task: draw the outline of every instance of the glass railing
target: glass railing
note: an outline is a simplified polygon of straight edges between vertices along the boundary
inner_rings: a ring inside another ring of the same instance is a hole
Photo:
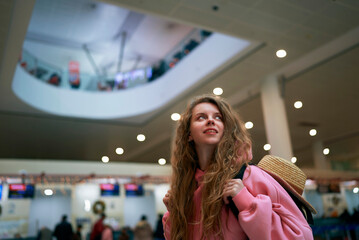
[[[68,71],[64,70],[59,67],[53,65],[36,57],[28,51],[23,50],[22,55],[19,60],[19,64],[29,73],[41,81],[45,82],[54,86],[65,88],[74,88],[74,89],[78,88],[86,90],[91,87],[89,86],[97,77],[90,74],[82,73],[79,74],[79,79],[81,79],[81,85],[77,86],[78,85],[72,85],[69,81],[69,75]]]
[[[51,84],[59,86],[61,84],[61,80],[63,76],[63,72],[62,69],[47,63],[44,61],[42,61],[35,57],[27,51],[23,49],[22,55],[19,60],[20,65],[29,73],[38,79],[45,82],[51,83]]]
[[[111,77],[107,77],[103,80],[94,79],[94,84],[93,82],[91,88],[88,88],[88,90],[93,90],[98,91],[96,90],[105,91],[114,91],[126,89],[131,88],[142,85],[146,83],[151,79],[152,75],[152,67],[146,67],[148,68],[137,69],[132,71],[124,72],[119,73]]]
[[[188,55],[212,33],[210,32],[196,29],[188,35],[172,50],[166,55],[166,57],[154,65],[149,67],[105,76],[98,76],[80,72],[76,73],[55,66],[36,57],[28,51],[23,50],[22,55],[19,60],[19,64],[29,73],[38,79],[51,85],[63,88],[86,90],[87,91],[118,91],[139,86],[155,80],[177,65],[180,61]]]

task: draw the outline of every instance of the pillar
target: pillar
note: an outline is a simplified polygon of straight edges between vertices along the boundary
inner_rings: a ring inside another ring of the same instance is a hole
[[[269,76],[262,82],[261,89],[261,97],[267,140],[271,147],[270,154],[274,155],[290,160],[293,156],[291,141],[287,118],[285,109],[285,105],[282,97],[281,97],[278,80],[277,76]]]
[[[315,168],[316,169],[328,170],[331,169],[331,168],[324,154],[323,153],[323,143],[320,141],[315,141],[313,145],[313,156]]]

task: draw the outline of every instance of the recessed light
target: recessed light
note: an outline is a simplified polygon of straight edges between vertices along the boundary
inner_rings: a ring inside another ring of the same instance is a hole
[[[145,141],[146,138],[144,134],[138,134],[137,136],[137,140],[141,142]]]
[[[315,129],[311,129],[309,132],[310,136],[315,136],[317,134],[317,130]]]
[[[329,148],[325,148],[324,150],[323,148],[323,153],[324,155],[328,155],[330,152]]]
[[[294,103],[294,107],[297,109],[302,108],[303,104],[301,101],[297,101]]]
[[[359,192],[359,188],[357,187],[356,186],[353,190],[353,194],[354,192],[355,194]]]
[[[172,115],[171,113],[171,118],[173,121],[177,121],[180,120],[181,116],[179,113],[173,113]]]
[[[276,52],[276,56],[279,58],[283,58],[286,57],[287,53],[284,49],[281,49]]]
[[[213,89],[213,93],[218,96],[223,94],[223,89],[219,87]]]
[[[109,161],[109,157],[105,156],[104,155],[101,159],[103,163],[108,163]]]
[[[124,153],[124,149],[119,147],[120,148],[116,148],[115,152],[119,155],[122,155]]]
[[[166,164],[166,160],[164,158],[160,158],[158,161],[159,164],[161,165],[165,165]]]
[[[253,128],[254,124],[250,121],[246,122],[245,125],[246,129],[250,129]]]
[[[46,196],[50,196],[53,195],[53,190],[51,189],[46,189],[45,188],[44,193]]]
[[[296,157],[292,157],[291,160],[292,163],[296,163],[297,162],[297,158]]]
[[[265,144],[264,147],[263,147],[265,151],[269,151],[271,149],[271,145],[269,144]]]

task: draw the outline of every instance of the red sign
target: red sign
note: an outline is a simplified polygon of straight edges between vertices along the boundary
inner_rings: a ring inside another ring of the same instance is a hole
[[[25,191],[26,189],[26,185],[24,184],[10,184],[9,187],[10,191]]]
[[[69,64],[69,79],[70,85],[74,87],[78,87],[80,84],[80,78],[79,67],[79,63],[76,61],[70,61]]]
[[[112,184],[100,184],[101,191],[102,190],[114,190],[114,185]]]
[[[137,191],[138,190],[138,186],[135,184],[125,184],[125,189],[128,190],[133,191]]]

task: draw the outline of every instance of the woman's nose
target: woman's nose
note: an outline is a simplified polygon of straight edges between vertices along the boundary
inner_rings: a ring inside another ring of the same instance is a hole
[[[208,119],[207,125],[214,125],[214,120],[212,119]]]

